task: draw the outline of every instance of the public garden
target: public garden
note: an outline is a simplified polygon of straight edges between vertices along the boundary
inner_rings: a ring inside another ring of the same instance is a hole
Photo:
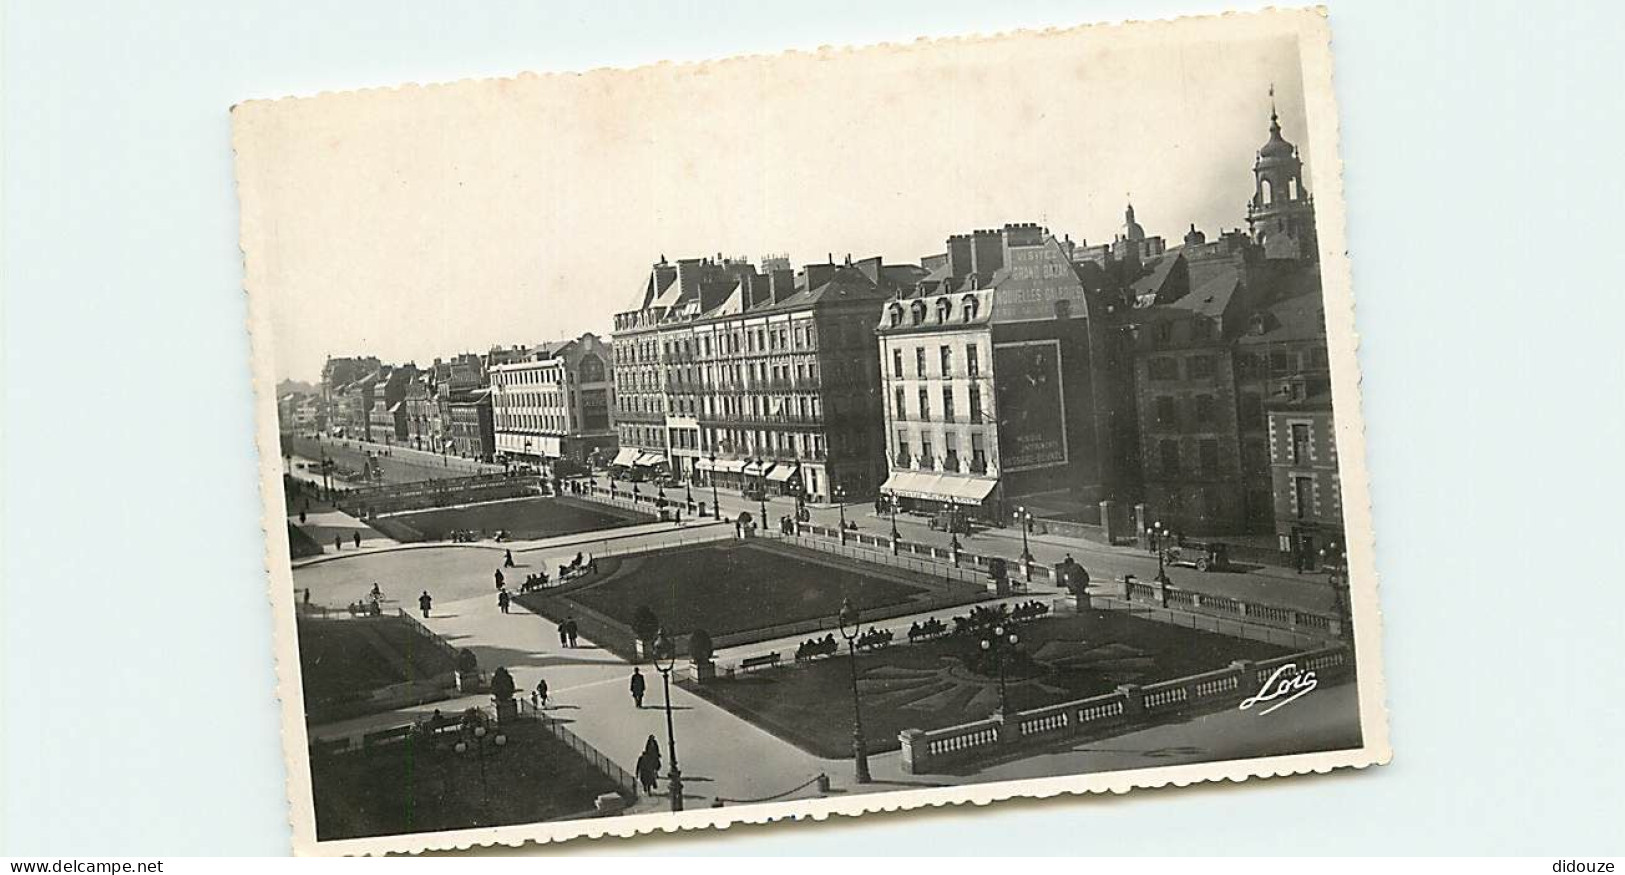
[[[1094,611],[1039,619],[1011,626],[1020,641],[1003,655],[1009,709],[1019,711],[1111,692],[1120,684],[1148,684],[1224,667],[1238,659],[1261,660],[1290,653],[1286,648],[1151,621],[1118,611]],[[976,634],[948,634],[912,645],[900,636],[889,646],[857,653],[857,669],[867,750],[875,753],[899,749],[898,733],[906,729],[935,729],[984,718],[1000,708],[999,656],[985,653]],[[697,694],[816,755],[832,759],[851,755],[852,671],[844,640],[835,654],[777,668],[720,676],[710,683],[684,685]]]
[[[594,504],[567,497],[533,497],[392,515],[375,519],[374,525],[396,540],[404,542],[454,540],[451,533],[459,531],[484,533],[489,536],[500,530],[508,533],[509,540],[536,540],[590,531],[597,531],[635,525],[656,520],[653,515],[607,505]]]
[[[317,834],[324,840],[538,822],[592,816],[597,796],[618,791],[618,785],[535,720],[519,720],[501,726],[502,745],[496,744],[496,726],[477,739],[470,731],[437,737],[415,735],[398,743],[338,753],[313,753],[311,768]]]
[[[641,608],[647,608],[673,637],[703,628],[713,636],[725,636],[811,621],[832,620],[845,598],[874,615],[896,615],[938,607],[968,603],[987,596],[985,588],[957,582],[950,583],[913,572],[864,564],[818,551],[767,542],[721,542],[621,557],[616,569],[602,569],[597,582],[554,596],[540,596],[538,608],[550,615],[569,608],[547,602],[575,602],[632,630]]]

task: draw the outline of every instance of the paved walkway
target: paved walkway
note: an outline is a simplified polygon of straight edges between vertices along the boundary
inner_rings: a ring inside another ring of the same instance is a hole
[[[1178,566],[1166,569],[1175,586],[1246,601],[1327,614],[1336,612],[1334,593],[1324,575],[1304,574],[1268,566],[1247,572],[1202,572]],[[1083,565],[1096,581],[1131,574],[1146,582],[1155,578],[1158,568],[1156,557],[1134,547],[1113,547],[1086,540],[1034,536],[1027,542],[1036,564],[1054,566],[1070,555]],[[994,529],[959,538],[964,551],[1003,556],[1011,560],[1012,573],[1020,574],[1015,561],[1022,551],[1021,532]],[[896,524],[904,542],[948,546],[949,536],[913,518],[899,514]],[[890,536],[891,517],[875,515],[867,505],[846,508],[845,519],[869,535]],[[718,496],[726,518],[736,518],[741,511],[749,511],[753,517],[760,515],[760,503],[746,501],[735,492],[719,491]],[[835,528],[840,524],[840,509],[809,507],[813,524]],[[771,522],[794,513],[793,499],[779,498],[767,501],[768,515]],[[695,499],[711,501],[711,490],[694,490]],[[666,495],[681,498],[682,489],[668,490]],[[849,548],[869,549],[848,540]]]
[[[649,690],[642,709],[634,708],[628,688],[632,665],[584,639],[576,649],[560,645],[555,624],[516,605],[505,615],[497,607],[491,572],[501,560],[493,551],[439,546],[403,551],[375,550],[295,569],[294,586],[311,588],[315,604],[343,605],[379,582],[390,606],[414,607],[417,592],[430,589],[436,601],[425,624],[455,646],[472,649],[484,671],[506,666],[525,696],[545,676],[550,688],[549,713],[624,769],[631,771],[648,736],[654,735],[665,752],[666,738],[661,677],[644,665]],[[871,756],[872,785],[854,785],[850,760],[828,760],[813,755],[674,685],[671,690],[679,755],[689,807],[704,807],[719,799],[731,802],[816,797],[816,783],[785,794],[823,774],[830,776],[833,793],[868,792],[1199,761],[1217,757],[1265,755],[1296,739],[1326,737],[1357,721],[1347,717],[1340,693],[1327,690],[1328,705],[1272,715],[1260,724],[1252,713],[1211,715],[1176,726],[1156,727],[1109,740],[997,765],[970,776],[905,775],[898,751]],[[350,737],[415,719],[438,709],[448,712],[489,701],[487,696],[470,696],[314,728],[316,738]],[[569,562],[579,544],[558,539],[514,550],[521,564],[508,577],[521,580],[529,566]],[[636,535],[626,546],[653,547],[691,534],[667,524],[663,530]],[[1017,601],[1044,596],[1034,593],[1013,597]],[[791,656],[799,639],[786,639]]]

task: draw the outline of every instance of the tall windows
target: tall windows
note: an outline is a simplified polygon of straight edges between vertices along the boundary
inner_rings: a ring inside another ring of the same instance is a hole
[[[979,474],[986,473],[987,467],[985,437],[979,433],[973,433],[971,438],[972,446],[971,472]]]
[[[1306,464],[1311,459],[1310,426],[1306,423],[1292,423],[1291,430],[1292,464]]]
[[[1179,472],[1180,463],[1179,458],[1179,445],[1177,441],[1171,440],[1164,440],[1159,442],[1159,458],[1161,471],[1164,476],[1176,476]]]
[[[905,389],[899,386],[894,389],[894,402],[893,415],[895,420],[901,421],[907,419],[907,412],[905,402]]]
[[[920,346],[915,348],[916,376],[922,378],[926,376],[926,353],[924,347]]]
[[[967,370],[968,376],[974,378],[979,376],[978,347],[974,344],[968,344],[966,348],[966,354]]]
[[[901,349],[893,348],[893,377],[898,378],[903,378],[903,354]]]
[[[979,423],[983,422],[980,386],[973,384],[969,387],[969,421],[972,423]]]
[[[921,421],[931,421],[929,390],[923,387],[918,390],[918,401],[919,405],[918,414]]]
[[[943,422],[955,422],[954,392],[951,385],[945,385],[942,389]],[[944,346],[944,351],[948,348]]]
[[[939,351],[941,374],[945,378],[951,376],[953,372],[952,359],[952,347],[948,345],[942,345]]]

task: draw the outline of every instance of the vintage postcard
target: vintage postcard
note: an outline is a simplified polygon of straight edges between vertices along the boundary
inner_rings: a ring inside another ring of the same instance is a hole
[[[556,840],[1361,767],[1390,758],[1328,24],[1322,10],[1291,10],[317,95],[233,107],[270,581],[296,851],[361,854]]]

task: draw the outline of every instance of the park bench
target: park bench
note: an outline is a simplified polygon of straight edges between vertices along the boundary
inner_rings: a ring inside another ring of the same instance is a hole
[[[366,733],[363,737],[363,745],[368,748],[390,745],[405,741],[414,732],[414,726],[407,725]]]
[[[770,653],[744,659],[739,665],[740,670],[748,672],[759,668],[777,666],[781,659],[781,654],[776,651]]]

